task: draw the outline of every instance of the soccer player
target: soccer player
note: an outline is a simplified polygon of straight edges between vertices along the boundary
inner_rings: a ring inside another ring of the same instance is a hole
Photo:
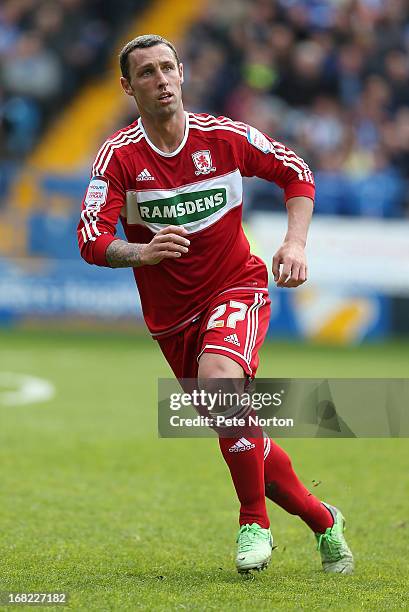
[[[277,287],[298,287],[307,280],[307,267],[304,249],[313,206],[314,190],[313,176],[306,163],[292,151],[255,128],[228,118],[185,112],[182,101],[183,66],[173,45],[158,35],[144,35],[131,40],[120,53],[121,85],[126,94],[134,98],[141,118],[109,137],[96,156],[88,189],[83,202],[78,234],[81,255],[88,263],[101,266],[133,268],[147,326],[177,378],[196,378],[207,389],[213,379],[254,379],[259,361],[258,352],[266,334],[270,313],[267,270],[263,261],[251,254],[242,227],[242,176],[257,176],[274,182],[283,188],[288,215],[288,230],[283,243],[274,256],[272,270]],[[344,518],[339,510],[318,500],[300,482],[286,453],[270,439],[261,436],[247,439],[219,437],[220,449],[229,468],[240,505],[238,544],[236,566],[239,572],[266,567],[273,550],[265,499],[265,495],[290,513],[299,516],[315,534],[324,570],[333,573],[352,573],[353,559],[344,537]],[[117,239],[114,231],[120,217],[128,241]]]

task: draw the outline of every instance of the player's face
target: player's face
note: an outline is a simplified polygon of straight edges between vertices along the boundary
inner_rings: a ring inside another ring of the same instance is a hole
[[[136,49],[128,55],[130,80],[122,78],[121,83],[126,93],[134,98],[141,114],[146,113],[155,116],[169,116],[173,114],[180,108],[182,96],[181,87],[183,80],[183,64],[178,65],[173,51],[166,45],[160,44],[146,49]]]

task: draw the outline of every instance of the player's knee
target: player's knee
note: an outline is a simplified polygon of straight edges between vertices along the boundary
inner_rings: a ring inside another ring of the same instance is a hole
[[[211,384],[212,379],[220,379],[229,378],[231,375],[228,368],[221,364],[208,364],[204,367],[199,369],[199,375],[198,373],[199,382],[207,385]]]
[[[199,384],[207,386],[212,384],[210,379],[224,379],[228,378],[235,379],[242,379],[244,375],[242,367],[231,359],[223,355],[208,353],[204,353],[199,360],[199,367],[198,372]]]

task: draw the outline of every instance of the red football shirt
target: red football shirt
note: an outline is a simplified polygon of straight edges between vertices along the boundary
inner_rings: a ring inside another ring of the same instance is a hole
[[[189,253],[174,260],[163,260],[157,265],[134,268],[134,274],[140,295],[144,317],[152,336],[159,337],[180,330],[205,309],[212,298],[226,289],[240,287],[267,288],[267,270],[263,261],[250,253],[249,245],[242,228],[242,176],[257,176],[274,182],[284,189],[285,200],[295,196],[314,197],[314,182],[312,174],[306,163],[288,148],[244,123],[205,114],[186,113],[184,139],[173,153],[164,153],[149,140],[140,119],[111,136],[99,150],[93,166],[91,180],[83,202],[78,232],[81,255],[89,263],[108,267],[105,255],[107,247],[115,239],[115,227],[120,217],[128,242],[148,243],[155,232],[169,225],[183,225],[189,232]]]

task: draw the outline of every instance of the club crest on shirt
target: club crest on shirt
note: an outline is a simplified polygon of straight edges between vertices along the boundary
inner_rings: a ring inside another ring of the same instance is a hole
[[[211,154],[209,150],[200,150],[192,153],[192,157],[194,164],[196,168],[195,174],[198,175],[203,174],[205,175],[216,171],[216,167],[213,166],[212,161]]]

